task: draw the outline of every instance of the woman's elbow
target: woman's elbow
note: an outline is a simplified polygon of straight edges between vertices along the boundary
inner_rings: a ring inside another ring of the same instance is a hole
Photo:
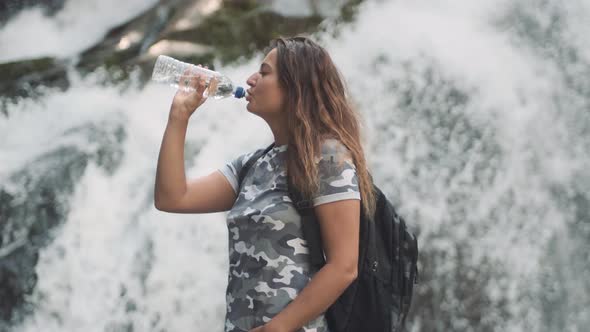
[[[348,281],[351,282],[355,280],[358,276],[358,269],[356,265],[348,264],[334,264],[334,268],[338,271],[338,275],[344,278]]]
[[[163,201],[160,197],[156,197],[155,195],[154,200],[154,206],[157,210],[165,212],[168,212],[168,209]]]

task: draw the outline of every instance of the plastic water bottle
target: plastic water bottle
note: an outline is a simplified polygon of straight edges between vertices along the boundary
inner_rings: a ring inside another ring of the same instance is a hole
[[[180,88],[180,79],[188,79],[191,77],[195,77],[197,73],[205,78],[206,89],[203,95],[205,96],[212,95],[215,100],[232,96],[239,98],[245,97],[246,93],[243,87],[237,86],[234,90],[234,85],[229,78],[221,73],[180,61],[165,55],[159,55],[154,66],[152,74],[152,80],[156,82],[168,84],[176,88]],[[214,91],[209,91],[209,84],[214,76],[217,81],[217,85]],[[185,81],[184,90],[188,92],[196,90]],[[190,68],[191,75],[183,75]]]

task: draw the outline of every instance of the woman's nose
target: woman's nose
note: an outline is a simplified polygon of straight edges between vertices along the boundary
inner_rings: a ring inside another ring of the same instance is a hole
[[[249,78],[248,77],[247,84],[253,87],[256,83],[256,73],[252,74]]]

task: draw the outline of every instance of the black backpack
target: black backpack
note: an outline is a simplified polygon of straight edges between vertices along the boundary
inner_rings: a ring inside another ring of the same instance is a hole
[[[373,184],[376,195],[376,210],[374,220],[370,220],[361,212],[358,276],[353,282],[327,310],[325,314],[330,332],[397,332],[405,330],[405,320],[410,308],[414,284],[418,282],[418,246],[416,236],[407,229],[405,221],[396,211],[391,203],[377,186]],[[289,181],[289,195],[302,218],[302,231],[310,252],[311,264],[320,269],[325,263],[319,224],[316,219],[311,201],[304,201]],[[268,147],[255,153],[241,169],[238,179],[239,185],[252,164],[273,147],[274,143]]]

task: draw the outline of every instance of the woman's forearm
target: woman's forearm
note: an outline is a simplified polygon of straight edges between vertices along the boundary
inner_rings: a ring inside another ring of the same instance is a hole
[[[168,202],[173,202],[182,198],[187,189],[184,162],[184,149],[187,126],[188,126],[188,118],[176,117],[171,114],[175,113],[171,111],[162,141],[158,158],[154,194],[154,200],[156,207],[164,205]]]
[[[291,303],[274,317],[267,324],[278,327],[276,331],[295,331],[327,310],[330,305],[336,301],[336,300],[356,278],[356,274],[345,270],[339,267],[328,263],[321,268]]]

